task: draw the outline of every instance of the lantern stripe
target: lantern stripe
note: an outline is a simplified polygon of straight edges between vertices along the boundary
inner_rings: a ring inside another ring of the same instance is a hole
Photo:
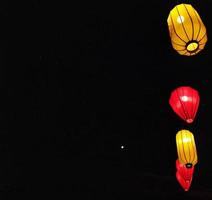
[[[199,46],[201,46],[205,45],[203,44],[201,45]],[[202,49],[204,48],[199,48]]]
[[[190,119],[193,117],[189,115],[191,114],[190,110],[187,110],[191,107],[186,107],[185,103],[186,104],[187,103],[183,102],[184,106],[188,109],[184,109],[186,110],[187,118]],[[187,93],[186,90],[182,90],[183,94],[183,96],[187,96]],[[186,93],[186,94],[184,93],[185,91]]]
[[[193,152],[193,156],[192,163],[196,162],[195,161],[195,154],[197,153]],[[195,147],[191,144],[193,148]]]
[[[197,107],[197,101],[196,99],[194,104],[195,95],[194,92],[196,91],[192,91],[192,116],[195,116],[196,110],[195,108]]]
[[[180,142],[178,137],[180,137],[180,135],[177,135],[176,138],[177,142],[177,146],[178,156],[180,160],[180,162],[185,163],[187,162],[184,160],[183,161],[183,157],[184,159],[182,149],[180,145]],[[179,132],[179,134],[180,134],[180,133]],[[182,140],[181,141],[182,143]]]
[[[188,52],[185,50],[184,49],[185,53],[178,52],[182,55],[186,55]]]
[[[196,150],[195,139],[193,144],[192,142],[192,146],[194,150],[194,158],[192,162],[193,163],[195,163],[196,165],[197,161],[197,151]]]
[[[192,18],[186,6],[184,5],[186,4],[183,4],[188,14],[191,21],[192,27],[192,39],[191,37],[192,41],[194,37],[194,26]]]
[[[196,108],[193,115],[194,117],[196,115],[198,106],[199,106],[199,100],[200,102],[199,97],[197,100],[196,98],[195,104],[195,108]]]
[[[176,50],[181,52],[186,51],[187,53],[186,49],[176,49]]]
[[[179,93],[179,89],[177,89],[177,93],[180,103],[182,107],[182,112],[184,116],[185,119],[186,117],[186,113],[184,105],[180,97]]]
[[[183,117],[184,118],[186,119],[186,116],[183,104],[182,103],[179,93],[178,94],[178,90],[177,88],[176,92],[180,103],[182,108],[183,109],[179,111],[182,111],[181,114]]]
[[[207,42],[203,43],[200,43],[199,46],[205,45],[206,43]]]
[[[188,153],[189,157],[189,159],[186,159],[186,160],[188,164],[191,159],[190,150],[188,141],[185,146],[183,141],[183,143],[184,151]],[[187,136],[187,132],[182,132],[183,138],[189,138]],[[185,154],[186,154],[186,153],[185,152]]]
[[[193,157],[192,162],[194,162],[195,158],[195,150],[193,153]],[[194,147],[191,143],[192,149]]]
[[[187,163],[186,156],[184,151],[184,147],[182,142],[183,140],[181,132],[180,133],[181,141],[182,145],[181,143],[182,147],[183,148],[180,148],[182,152],[181,154],[183,154],[183,157],[181,157],[181,161],[182,159],[184,163]]]
[[[183,55],[190,56],[191,54],[191,52],[188,52],[186,49],[186,53]]]
[[[186,49],[175,49],[178,51],[186,51],[187,53]]]
[[[182,138],[182,148],[183,146],[182,150],[183,148],[184,159],[187,164],[188,162],[188,160],[186,155],[185,146]],[[181,132],[181,137],[183,137],[183,134]]]
[[[203,23],[198,14],[196,11],[194,11],[200,25],[200,29],[198,35],[196,39],[196,40],[200,40],[198,39],[200,34],[202,31],[201,29],[204,28],[205,28]],[[205,31],[206,31],[206,30],[205,29]]]
[[[190,40],[185,28],[183,22],[182,24],[182,19],[181,18],[180,16],[181,23],[181,24],[186,35],[188,40]],[[176,7],[179,17],[180,15],[181,17],[180,13],[177,7]]]
[[[181,151],[180,145],[178,139],[177,140],[177,146],[178,156],[181,161],[183,158],[183,153]]]
[[[175,27],[173,23],[173,29],[176,35],[180,40],[186,44],[186,41],[181,38],[180,37],[177,33]]]
[[[185,162],[188,163],[187,158],[185,151],[185,149],[183,141],[183,135],[182,130],[180,136],[181,134],[182,147],[182,149],[184,157]]]
[[[179,96],[180,100],[180,101],[182,105],[184,114],[185,114],[186,117],[187,115],[186,116],[187,113],[185,107],[184,102],[182,102],[182,100]],[[184,90],[182,90],[182,93],[184,97]]]
[[[195,95],[193,89],[191,93],[192,95],[191,94],[192,104],[191,109],[192,107],[191,112],[193,117],[194,115],[196,106],[196,102],[195,100],[195,105],[194,107],[194,102],[195,96],[194,98]]]
[[[194,156],[195,154],[194,159],[195,157],[194,163],[196,164],[198,159],[197,154],[197,152],[195,140],[194,138],[194,143],[192,143],[193,147],[194,151],[195,150],[194,154],[195,152]]]
[[[183,155],[183,152],[181,146],[183,146],[179,144],[181,143],[179,142],[182,142],[182,138],[181,141],[179,141],[177,138],[177,148],[179,155],[180,160],[183,160],[184,163],[186,163],[186,161],[182,159],[186,158],[185,157],[185,155]],[[177,134],[177,137],[180,137],[180,132],[178,136]]]
[[[203,37],[206,37],[206,32],[204,35],[199,41],[201,41],[205,38]]]
[[[183,157],[184,155],[183,159],[185,163],[188,163],[187,159],[184,145],[183,140],[182,136],[183,137],[181,132],[181,136],[182,146]]]
[[[171,16],[172,26],[173,24],[173,29],[177,37],[185,43],[187,42],[185,41],[177,34],[174,24],[172,17],[172,15],[169,16]]]
[[[201,39],[201,42],[205,42],[206,44],[207,40],[207,34],[204,35],[206,36]]]
[[[179,100],[182,106],[184,115],[185,117],[183,118],[187,119],[189,116],[189,114],[185,108],[185,105],[183,101],[182,103],[182,100],[179,95],[178,91],[180,90],[178,89],[177,88],[177,92]],[[181,90],[183,94],[184,97],[184,90]]]
[[[184,48],[182,49],[176,49],[174,50],[182,51],[186,51],[186,49]]]
[[[182,161],[183,160],[183,163],[186,163],[186,161],[182,159],[186,158],[185,157],[185,153],[183,157],[183,154],[182,149],[180,145],[178,139],[177,141],[177,148],[179,159]]]
[[[206,31],[204,35],[199,41],[200,42],[206,35]]]
[[[173,43],[179,46],[180,46],[184,47],[185,50],[185,47],[185,46],[177,43],[173,40],[171,40]]]
[[[199,29],[196,39],[197,41],[201,30],[201,24],[202,24],[199,18],[199,16],[194,9],[193,11],[198,21],[199,25]]]
[[[192,91],[191,94],[191,96],[189,100],[190,101],[192,102],[191,104],[192,104],[189,108],[188,106],[187,109],[188,113],[190,113],[190,116],[187,118],[192,119],[193,114],[192,116],[193,112],[193,93],[195,91]]]
[[[187,147],[188,145],[189,158],[189,160],[191,160],[191,156],[192,152],[191,153],[192,149],[189,147],[191,147],[191,143],[189,141]],[[186,138],[189,138],[188,132],[184,133],[186,134]]]

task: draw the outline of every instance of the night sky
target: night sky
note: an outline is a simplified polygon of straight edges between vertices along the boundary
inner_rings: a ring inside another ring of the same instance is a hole
[[[196,55],[191,57],[181,56],[171,47],[167,24],[167,18],[170,10],[178,3],[183,1],[160,1],[150,0],[146,1],[114,3],[104,2],[99,3],[83,2],[74,3],[52,2],[48,3],[32,0],[21,6],[20,15],[13,21],[16,26],[12,36],[14,57],[6,55],[7,49],[7,34],[2,31],[1,60],[1,76],[2,101],[1,115],[0,154],[1,164],[0,191],[30,193],[37,195],[46,192],[50,194],[57,193],[60,199],[70,198],[74,199],[138,199],[158,198],[167,199],[212,199],[212,127],[211,123],[212,109],[212,72],[211,47],[210,40],[212,27],[210,21],[212,21],[211,8],[212,4],[211,0],[193,1],[187,1],[183,3],[191,3],[198,12],[207,29],[208,41],[204,49]],[[175,136],[178,131],[184,128],[190,130],[194,135],[197,148],[198,158],[191,187],[188,192],[184,192],[175,178],[175,162],[177,155]],[[200,92],[200,105],[195,119],[192,124],[187,124],[174,113],[168,103],[171,91],[180,86],[191,86]],[[1,10],[2,22],[7,16],[7,12]]]

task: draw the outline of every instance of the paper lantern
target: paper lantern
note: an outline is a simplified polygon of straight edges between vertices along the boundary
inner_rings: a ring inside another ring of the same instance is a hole
[[[200,99],[198,91],[188,86],[181,86],[183,87],[179,87],[173,91],[172,92],[170,96],[169,103],[173,110],[177,115],[188,123],[192,123],[196,115],[199,105]]]
[[[197,154],[195,142],[193,134],[190,131],[186,130],[180,130],[176,135],[176,142],[177,148],[178,158],[180,162],[180,163],[184,164],[187,168],[191,168],[193,166],[197,163]]]
[[[187,181],[183,179],[183,178],[177,170],[176,174],[176,178],[179,183],[184,190],[187,191],[188,191],[191,185],[192,179],[191,181]]]
[[[191,181],[193,177],[194,170],[194,166],[190,167],[192,168],[187,168],[184,164],[180,163],[178,159],[176,161],[176,167],[177,171],[178,171],[185,181]]]
[[[201,51],[204,48],[207,41],[207,37],[206,28],[196,10],[189,4],[180,4],[176,6],[170,11],[167,21],[171,42],[173,47],[179,54],[189,56],[194,55]]]

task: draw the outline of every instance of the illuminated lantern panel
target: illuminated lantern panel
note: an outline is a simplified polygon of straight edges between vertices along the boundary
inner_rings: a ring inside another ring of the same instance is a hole
[[[172,92],[170,96],[169,103],[172,109],[180,118],[184,120],[188,123],[192,123],[193,122],[197,112],[199,105],[200,99],[198,91],[188,86],[181,86],[183,87],[179,87],[173,91]]]
[[[179,183],[184,190],[187,191],[189,190],[192,182],[192,179],[191,181],[187,181],[183,179],[183,178],[177,170],[176,174],[176,178]]]
[[[206,29],[199,15],[195,9],[189,4],[180,4],[176,6],[170,11],[170,12],[167,20],[171,42],[173,47],[179,54],[187,56],[191,56],[196,54],[202,50],[204,48],[207,41],[207,36]]]
[[[197,156],[197,154],[195,142],[193,134],[189,131],[187,130],[180,130],[176,135],[176,140],[177,150],[179,162],[185,165],[187,167],[185,168],[190,168],[196,164],[198,159]]]
[[[183,178],[185,181],[191,181],[193,176],[194,170],[194,166],[190,167],[192,168],[187,168],[185,165],[180,163],[178,159],[176,161],[176,168],[179,173]]]

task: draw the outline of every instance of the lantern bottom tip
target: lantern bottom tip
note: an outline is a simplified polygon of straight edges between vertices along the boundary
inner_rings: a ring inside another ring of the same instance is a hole
[[[192,123],[193,121],[193,119],[187,119],[186,122],[188,123]]]

